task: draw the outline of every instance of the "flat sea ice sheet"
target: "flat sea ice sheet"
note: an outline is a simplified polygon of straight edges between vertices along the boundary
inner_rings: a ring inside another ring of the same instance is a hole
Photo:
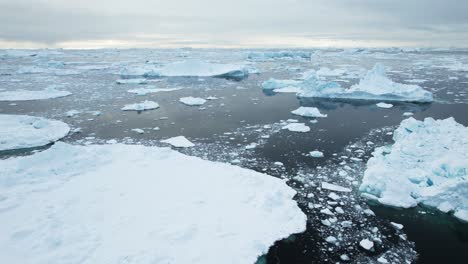
[[[71,92],[65,91],[56,90],[55,88],[47,88],[43,90],[24,90],[4,91],[0,92],[0,101],[19,101],[36,100],[40,100],[64,97],[72,94]]]
[[[52,120],[44,118],[24,115],[12,115],[0,114],[0,151],[36,147],[46,145],[64,137],[70,132],[70,127],[66,124],[60,121]]]
[[[166,148],[116,144],[80,146],[58,143],[47,150],[27,157],[18,157],[0,161],[0,263],[44,264],[79,263],[189,263],[193,264],[244,263],[254,263],[275,241],[305,230],[306,218],[293,199],[295,192],[280,179],[224,163],[216,163],[185,155]]]
[[[444,212],[453,212],[456,217],[468,221],[468,128],[458,123],[452,118],[441,120],[435,120],[427,117],[423,122],[410,118],[403,121],[393,135],[395,143],[391,146],[380,147],[375,150],[371,159],[369,159],[360,190],[369,198],[374,199],[383,204],[402,208],[414,207],[419,203],[436,208]]]

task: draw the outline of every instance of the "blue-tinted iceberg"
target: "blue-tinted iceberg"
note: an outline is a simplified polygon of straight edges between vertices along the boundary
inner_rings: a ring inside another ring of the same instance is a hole
[[[403,121],[395,131],[393,137],[395,143],[391,146],[386,146],[375,149],[373,157],[369,159],[360,190],[367,197],[386,205],[407,208],[422,204],[436,208],[443,212],[453,212],[456,217],[468,222],[468,128],[458,123],[452,118],[441,120],[435,120],[427,117],[423,122],[410,118]]]
[[[316,74],[311,73],[302,83],[298,84],[302,90],[297,96],[304,97],[328,98],[335,99],[371,100],[386,101],[424,102],[433,102],[433,96],[431,92],[425,90],[417,85],[411,85],[396,83],[389,79],[386,75],[384,66],[380,64],[376,64],[373,69],[369,71],[363,79],[362,78],[358,84],[352,86],[348,89],[341,87],[338,83],[322,81],[318,78]]]

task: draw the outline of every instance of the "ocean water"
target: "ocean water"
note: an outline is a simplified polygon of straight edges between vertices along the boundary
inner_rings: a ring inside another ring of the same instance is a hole
[[[163,146],[161,139],[182,135],[194,142],[196,147],[179,151],[207,159],[233,163],[281,178],[298,191],[296,199],[308,218],[307,232],[277,242],[258,263],[336,263],[344,253],[354,262],[368,263],[376,259],[377,254],[389,251],[399,263],[407,260],[419,263],[464,263],[468,255],[468,225],[449,216],[426,208],[403,210],[368,204],[355,191],[347,195],[340,205],[345,212],[338,221],[353,221],[353,228],[339,228],[323,225],[324,215],[317,209],[310,209],[307,205],[323,203],[327,194],[317,189],[321,182],[344,182],[338,174],[345,164],[352,168],[351,181],[359,182],[368,159],[374,147],[392,143],[391,131],[404,119],[403,113],[412,112],[415,119],[453,117],[461,124],[468,126],[468,52],[458,50],[403,52],[396,50],[375,50],[364,53],[343,53],[337,50],[311,50],[312,58],[279,58],[261,61],[247,60],[250,51],[244,50],[108,50],[30,51],[26,54],[16,54],[9,51],[0,51],[0,89],[11,90],[21,89],[38,90],[53,85],[58,89],[72,92],[72,96],[36,101],[0,102],[0,113],[33,115],[61,120],[70,125],[75,131],[62,140],[74,144],[102,144],[111,139],[125,143]],[[434,93],[435,100],[432,104],[395,103],[393,108],[383,109],[375,106],[375,101],[334,101],[319,99],[298,99],[295,94],[277,94],[263,91],[260,84],[269,78],[294,79],[307,70],[325,67],[344,70],[344,74],[325,77],[347,87],[355,83],[377,62],[384,64],[389,70],[388,74],[395,82],[412,83],[416,80],[419,85]],[[183,77],[155,78],[145,85],[117,85],[121,68],[164,64],[188,59],[197,59],[226,63],[246,63],[259,70],[260,74],[251,74],[245,79]],[[290,112],[300,106],[313,106],[329,116],[312,123],[312,119],[294,116]],[[150,99],[160,105],[159,109],[140,112],[120,110],[126,104],[135,103]],[[359,241],[374,232],[383,240],[372,253],[358,248]],[[201,107],[183,105],[177,100],[185,96],[203,97],[214,96],[219,99],[209,101]],[[280,129],[289,119],[296,119],[312,128],[310,132],[298,133]],[[154,93],[142,96],[128,93],[128,90],[142,87],[181,88],[175,91]],[[40,149],[0,152],[0,158],[29,154]],[[330,235],[341,237],[340,245],[333,246],[323,240]],[[304,155],[313,150],[323,151],[325,158],[315,159]],[[405,228],[400,232],[390,227],[390,221],[404,224]],[[39,73],[20,73],[29,67],[39,67]],[[81,113],[73,117],[66,117],[65,112],[78,109]],[[258,146],[250,151],[244,147],[252,142]],[[362,213],[367,207],[374,211],[375,216]],[[144,129],[144,135],[133,132],[135,128]],[[356,157],[355,149],[360,149],[364,152]],[[280,162],[285,166],[277,166],[274,162]],[[352,157],[362,159],[353,162]]]

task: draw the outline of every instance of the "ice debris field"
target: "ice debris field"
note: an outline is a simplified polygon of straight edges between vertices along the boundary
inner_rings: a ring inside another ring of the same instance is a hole
[[[106,49],[102,50],[0,50],[0,263],[254,263],[408,263],[439,258],[424,241],[438,241],[438,235],[418,236],[420,225],[413,222],[418,219],[438,230],[465,230],[468,217],[468,51],[451,49],[345,49],[287,50]],[[455,240],[442,257],[464,259],[463,240]],[[451,226],[428,221],[429,217],[445,219]]]

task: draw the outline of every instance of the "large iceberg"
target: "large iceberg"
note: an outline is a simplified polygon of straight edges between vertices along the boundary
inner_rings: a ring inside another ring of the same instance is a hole
[[[425,90],[419,86],[395,83],[386,76],[384,65],[376,64],[358,84],[352,86],[348,89],[343,88],[337,83],[324,81],[319,79],[316,73],[312,72],[301,82],[293,80],[277,80],[271,79],[263,83],[263,89],[275,89],[289,86],[298,87],[302,90],[298,94],[299,97],[307,97],[337,99],[366,100],[391,101],[422,102],[433,102],[433,96],[431,92]]]
[[[63,97],[73,94],[71,92],[58,90],[53,86],[47,88],[43,90],[24,90],[4,91],[0,92],[0,101],[18,101],[39,100],[49,99]]]
[[[393,137],[395,144],[378,148],[373,152],[373,157],[369,159],[360,190],[367,197],[386,205],[407,208],[422,204],[436,208],[444,212],[453,212],[456,217],[468,221],[468,128],[458,123],[452,118],[441,120],[435,120],[427,117],[423,122],[410,118],[403,121],[395,131]]]
[[[160,68],[157,68],[146,66],[139,68],[132,69],[131,67],[127,67],[122,70],[120,74],[123,76],[168,77],[215,77],[238,78],[246,78],[249,74],[249,70],[245,65],[237,64],[226,64],[205,62],[205,61],[193,59],[184,61],[170,63]]]
[[[64,137],[69,133],[70,127],[66,124],[60,121],[25,115],[12,115],[0,114],[0,151],[18,149],[37,147],[49,144],[58,140]]]
[[[0,263],[45,264],[72,263],[179,263],[204,264],[227,263],[255,263],[258,257],[266,253],[276,241],[305,230],[306,217],[292,197],[297,193],[281,180],[264,174],[223,163],[212,162],[185,155],[167,148],[150,147],[120,144],[79,146],[62,143],[57,143],[47,150],[30,156],[0,160]]]

